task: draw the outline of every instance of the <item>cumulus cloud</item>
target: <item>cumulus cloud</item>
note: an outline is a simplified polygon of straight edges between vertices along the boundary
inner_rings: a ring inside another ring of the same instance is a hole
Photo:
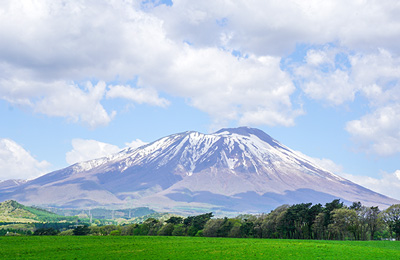
[[[243,124],[293,125],[296,117],[301,114],[301,110],[292,107],[290,97],[295,90],[289,76],[280,70],[279,57],[268,55],[251,55],[244,59],[239,59],[231,54],[231,46],[218,47],[221,38],[218,24],[216,24],[211,6],[202,10],[195,5],[179,16],[189,18],[190,24],[197,24],[202,28],[205,21],[213,25],[211,31],[203,39],[213,39],[215,44],[208,46],[187,45],[174,36],[173,29],[168,26],[168,19],[174,18],[164,16],[161,11],[164,7],[175,12],[181,6],[177,2],[171,7],[159,6],[155,9],[142,10],[140,5],[129,3],[107,3],[93,5],[89,2],[82,4],[53,1],[29,2],[21,3],[11,2],[2,7],[5,14],[2,18],[3,24],[10,24],[10,28],[1,28],[4,35],[2,42],[3,67],[7,70],[0,83],[4,93],[2,99],[30,105],[34,111],[52,116],[66,117],[75,122],[82,122],[92,127],[108,124],[117,113],[113,111],[106,111],[100,102],[104,98],[123,98],[135,103],[166,107],[170,102],[158,96],[159,91],[187,99],[189,104],[209,114],[215,121],[224,124],[234,119]],[[104,81],[113,80],[117,77],[122,82],[137,78],[138,86],[119,84],[104,88]],[[94,78],[101,81],[94,87],[78,87],[76,83],[88,78]],[[10,94],[15,77],[21,80],[25,88],[19,87]],[[30,34],[16,34],[12,32],[29,30]],[[78,104],[70,105],[70,100],[77,100]],[[101,14],[95,20],[90,14]]]
[[[353,120],[347,123],[345,129],[349,132],[361,151],[384,156],[392,155],[400,152],[399,146],[400,142],[400,119],[399,115],[400,109],[400,56],[392,54],[382,48],[368,54],[354,53],[338,47],[326,46],[321,48],[313,48],[308,51],[302,63],[291,67],[298,83],[308,97],[312,99],[319,100],[326,104],[337,106],[353,101],[357,95],[362,96],[367,102],[369,110],[365,115],[358,119]]]
[[[349,101],[353,101],[356,93],[358,89],[357,85],[352,84],[348,70],[336,63],[336,58],[339,53],[337,50],[318,50],[312,49],[307,52],[304,64],[295,68],[294,73],[296,77],[300,78],[301,83],[300,85],[306,95],[313,99],[326,101],[328,104],[335,105],[340,105]]]
[[[388,156],[400,152],[400,104],[395,104],[382,107],[379,108],[372,113],[364,116],[361,119],[348,122],[345,129],[350,133],[359,146],[359,148],[365,151],[383,156]]]
[[[344,173],[340,174],[343,177],[358,184],[377,192],[390,197],[400,200],[400,170],[397,170],[393,173],[386,173],[384,172],[380,174],[380,178],[376,178],[365,176],[360,176],[352,175]]]
[[[118,111],[107,111],[101,103],[104,98],[121,98],[134,103],[166,107],[169,103],[168,99],[160,97],[159,93],[184,98],[188,104],[210,115],[215,125],[226,125],[232,121],[242,124],[293,126],[296,118],[304,113],[300,105],[292,100],[297,88],[292,82],[293,75],[281,69],[281,57],[292,52],[298,44],[304,43],[316,46],[333,43],[341,47],[336,50],[311,48],[302,64],[296,64],[293,70],[295,79],[300,78],[300,88],[309,98],[324,101],[337,106],[354,100],[358,93],[367,96],[373,111],[386,100],[399,96],[395,87],[387,87],[397,80],[398,70],[392,68],[398,63],[399,46],[397,42],[400,20],[397,14],[400,8],[396,1],[313,1],[274,1],[266,3],[255,1],[194,1],[181,0],[167,6],[157,1],[144,3],[128,1],[95,2],[29,1],[3,1],[0,7],[0,24],[8,26],[0,26],[0,72],[0,98],[30,108],[35,112],[51,116],[64,117],[71,121],[85,124],[92,128],[108,124],[115,116]],[[337,58],[341,51],[348,56],[349,65],[340,63]],[[385,50],[377,54],[376,49]]]
[[[95,127],[101,125],[107,125],[115,115],[115,112],[108,113],[100,103],[105,93],[106,89],[105,82],[100,82],[94,86],[88,81],[82,89],[78,85],[63,81],[45,82],[27,81],[16,79],[11,80],[0,80],[0,97],[13,104],[27,106],[33,109],[34,112],[44,114],[51,116],[64,117],[73,122],[80,122],[90,127]]]
[[[386,105],[389,103],[395,103],[400,101],[400,91],[399,87],[400,77],[400,58],[399,54],[395,55],[384,49],[379,49],[375,52],[364,54],[357,54],[350,56],[350,60],[352,67],[352,77],[354,78],[354,82],[360,86],[360,91],[370,102],[372,108],[379,107]]]
[[[33,157],[30,153],[21,146],[14,141],[9,139],[0,139],[0,180],[17,179],[32,179],[44,174],[48,171],[50,167],[50,163],[46,161],[39,161]]]
[[[89,2],[83,3],[69,3],[58,1],[26,1],[18,3],[11,1],[3,3],[0,7],[0,23],[9,25],[0,27],[1,40],[0,47],[0,98],[19,105],[28,106],[35,112],[51,116],[64,117],[73,122],[78,122],[93,127],[107,125],[117,112],[105,110],[101,103],[107,91],[105,82],[117,78],[122,81],[129,80],[153,67],[163,66],[163,60],[169,61],[170,54],[161,20],[141,11],[137,6],[126,3],[115,3],[93,4]],[[165,106],[168,102],[163,99],[155,98],[156,92],[145,89],[136,93],[143,98],[132,98],[131,94],[126,97],[131,101]],[[92,87],[88,79],[99,82]],[[114,89],[109,96],[116,94]]]
[[[104,157],[111,154],[116,153],[121,150],[118,146],[94,140],[76,139],[72,139],[72,145],[73,149],[66,154],[66,159],[67,163],[72,164],[83,161],[100,158]]]
[[[121,150],[118,146],[101,142],[95,140],[73,139],[72,142],[72,150],[66,153],[66,158],[67,163],[72,164],[79,162],[86,161],[99,158],[104,157],[113,153],[116,153]]]
[[[61,116],[69,118],[75,121],[81,121],[92,127],[100,125],[105,125],[109,123],[116,112],[112,112],[110,116],[105,110],[99,101],[103,98],[105,91],[105,82],[99,82],[95,87],[91,83],[87,83],[84,91],[78,87],[69,85],[59,87],[59,90],[46,96],[38,101],[34,107],[35,111],[52,116]]]
[[[119,148],[118,146],[107,143],[101,142],[96,140],[78,139],[72,139],[72,150],[66,153],[66,160],[68,164],[74,164],[78,162],[101,158],[118,152],[124,148]],[[139,139],[124,144],[128,147],[137,148],[146,144],[147,143]]]
[[[320,158],[310,157],[301,153],[302,152],[295,151],[313,163],[328,171],[338,175],[357,184],[384,195],[400,200],[400,170],[397,170],[393,173],[388,173],[382,172],[378,178],[367,176],[349,174],[343,171],[343,166],[338,164],[331,160],[326,158]]]
[[[325,158],[321,158],[311,157],[299,151],[294,151],[302,157],[305,158],[314,164],[330,172],[335,173],[340,173],[343,171],[343,167],[341,165],[337,164],[333,161],[329,159]]]
[[[195,2],[186,0],[174,1],[172,7],[161,6],[154,9],[155,14],[163,19],[168,32],[173,38],[187,41],[202,46],[208,46],[218,44],[217,39],[221,34],[230,35],[229,43],[232,48],[246,52],[251,52],[257,55],[280,55],[290,53],[297,43],[303,43],[322,44],[332,42],[338,42],[352,49],[372,50],[379,46],[386,49],[399,51],[399,47],[395,40],[400,26],[400,19],[396,14],[400,8],[396,1],[378,1],[374,0],[349,2],[344,0],[314,1],[296,1],[298,0],[261,2],[253,0],[229,2],[221,0],[217,1],[208,0]]]
[[[143,141],[139,139],[137,139],[133,141],[128,143],[125,143],[126,146],[132,148],[138,148],[147,144],[149,143]]]
[[[141,104],[145,103],[156,106],[165,107],[171,103],[169,101],[163,98],[158,97],[158,93],[153,89],[133,88],[129,86],[115,85],[117,86],[109,86],[109,90],[107,92],[107,98],[123,98],[134,101],[136,103]]]
[[[229,52],[222,49],[210,48],[196,49],[186,44],[184,50],[175,58],[174,63],[169,69],[166,78],[159,78],[151,77],[141,79],[140,84],[159,85],[165,81],[164,87],[171,93],[190,98],[190,104],[195,107],[210,114],[215,122],[226,123],[232,120],[237,120],[242,124],[284,125],[289,126],[294,125],[294,119],[302,113],[301,109],[292,106],[290,96],[294,93],[295,88],[288,74],[280,70],[280,58],[268,56],[258,57],[252,55],[246,58],[237,58]]]
[[[354,82],[360,86],[360,93],[368,99],[371,112],[358,119],[347,122],[346,129],[352,136],[362,150],[382,156],[389,156],[400,152],[399,146],[400,144],[400,64],[400,57],[390,54],[388,51],[380,49],[379,51],[366,55],[355,55],[351,57],[352,69],[352,75]]]

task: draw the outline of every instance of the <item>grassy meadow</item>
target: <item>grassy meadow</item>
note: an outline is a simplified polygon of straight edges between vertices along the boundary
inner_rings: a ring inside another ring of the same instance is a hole
[[[298,259],[386,259],[400,259],[400,242],[396,241],[332,241],[298,240],[248,239],[189,237],[120,236],[22,236],[18,237],[0,237],[0,259],[135,259]]]

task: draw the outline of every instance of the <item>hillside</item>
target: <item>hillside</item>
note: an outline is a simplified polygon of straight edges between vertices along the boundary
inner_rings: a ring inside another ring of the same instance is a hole
[[[35,222],[39,222],[36,215],[26,209],[23,205],[18,203],[18,202],[11,200],[0,203],[0,222],[17,222],[22,223]]]
[[[0,223],[54,223],[75,222],[77,221],[89,223],[91,218],[93,223],[101,224],[109,224],[114,223],[118,224],[141,223],[149,218],[153,218],[161,220],[165,220],[172,216],[177,216],[177,215],[166,213],[160,213],[148,208],[119,209],[113,210],[101,208],[95,208],[90,210],[76,209],[55,209],[55,208],[47,210],[35,207],[31,207],[23,205],[13,200],[9,200],[4,202],[0,203]],[[9,225],[2,225],[0,229],[9,227]]]
[[[48,222],[73,221],[77,219],[76,217],[69,217],[61,216],[51,212],[38,208],[26,206],[19,203],[13,200],[10,200],[0,203],[0,222],[8,222],[25,223]]]

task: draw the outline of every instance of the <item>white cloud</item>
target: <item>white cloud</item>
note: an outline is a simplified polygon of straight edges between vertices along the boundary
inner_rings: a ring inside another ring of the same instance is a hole
[[[233,2],[208,0],[198,1],[179,0],[174,2],[173,7],[157,7],[153,12],[165,21],[165,26],[172,37],[181,41],[186,40],[196,45],[203,46],[217,45],[218,35],[222,34],[231,35],[230,44],[231,48],[262,55],[280,55],[290,53],[297,43],[322,44],[332,42],[338,42],[352,49],[372,50],[379,46],[386,49],[399,51],[399,47],[396,43],[400,26],[400,18],[396,15],[400,8],[396,1],[378,1],[374,0],[358,1],[333,0],[325,1],[301,1],[295,0],[262,2],[254,0],[246,0]],[[225,20],[222,27],[215,21]]]
[[[169,101],[163,98],[158,97],[158,93],[153,89],[134,88],[127,86],[115,85],[117,86],[109,86],[109,90],[107,92],[107,98],[123,98],[128,99],[136,103],[141,104],[145,103],[156,106],[165,107],[171,103]]]
[[[345,49],[368,53],[379,48],[384,49],[389,53],[399,53],[400,48],[397,42],[400,20],[397,12],[400,8],[396,1],[313,1],[275,1],[266,3],[258,1],[237,1],[233,3],[222,1],[174,1],[172,6],[159,5],[152,8],[150,2],[144,6],[139,2],[126,1],[98,2],[28,1],[3,1],[0,8],[0,28],[0,72],[0,99],[32,107],[33,111],[51,116],[65,117],[75,122],[81,122],[91,127],[107,125],[117,112],[106,110],[100,103],[106,97],[120,97],[136,103],[165,107],[170,102],[158,96],[158,92],[184,98],[193,106],[209,114],[216,124],[226,124],[233,119],[241,124],[293,126],[296,118],[303,113],[301,107],[291,100],[296,90],[288,73],[282,71],[280,67],[280,57],[293,51],[297,43],[316,45],[334,42]],[[355,69],[354,74],[333,65],[332,54],[314,50],[307,54],[307,64],[296,71],[307,79],[302,89],[310,98],[327,101],[331,104],[338,105],[352,101],[360,89],[367,95],[379,89],[360,85],[357,81],[359,77]],[[100,84],[90,88],[81,87],[80,83],[89,79],[98,82],[118,82],[108,89]],[[332,68],[328,73],[312,67],[324,66],[330,63]],[[244,58],[237,58],[230,54],[234,50],[242,52]],[[360,66],[362,58],[353,59],[353,66]],[[69,105],[71,99],[77,99],[76,107]],[[138,85],[125,83],[137,78]],[[185,46],[184,41],[191,43]]]
[[[337,164],[333,161],[329,159],[325,158],[317,158],[306,155],[299,151],[294,151],[302,157],[308,160],[314,164],[330,172],[337,174],[342,172],[343,171],[343,167],[342,166]]]
[[[140,85],[162,86],[162,89],[170,93],[188,98],[191,105],[210,114],[216,123],[226,123],[232,120],[237,120],[242,124],[284,125],[289,126],[294,125],[294,119],[302,113],[301,109],[293,108],[290,96],[294,93],[295,88],[288,74],[280,70],[280,61],[278,57],[267,56],[259,57],[251,55],[246,58],[237,58],[229,52],[222,49],[210,48],[195,48],[186,44],[182,52],[174,59],[174,63],[163,77],[144,77],[139,80]]]
[[[342,64],[338,64],[336,60],[337,56],[343,53],[339,48],[333,48],[325,47],[321,50],[315,49],[311,49],[307,52],[304,64],[294,67],[294,74],[296,79],[300,82],[300,86],[306,95],[312,99],[324,101],[328,104],[333,105],[340,105],[346,102],[353,101],[358,90],[358,85],[353,84],[349,69]]]
[[[400,170],[397,170],[393,173],[381,173],[381,178],[376,178],[365,176],[359,176],[342,173],[341,176],[360,185],[382,194],[396,199],[400,200]]]
[[[335,47],[325,47],[321,49],[312,49],[308,51],[303,64],[294,67],[293,71],[301,87],[309,98],[322,101],[326,104],[339,106],[344,103],[353,101],[357,95],[364,97],[370,110],[367,114],[358,119],[348,122],[345,129],[351,134],[353,139],[362,151],[383,156],[393,155],[399,152],[400,136],[400,56],[393,55],[386,50],[380,49],[368,54],[354,53]]]
[[[323,159],[317,158],[312,158],[312,162],[313,162],[317,165],[330,172],[339,174],[344,171],[342,166],[337,164],[331,160],[326,158],[321,158]]]
[[[400,90],[399,86],[400,78],[400,56],[392,54],[386,50],[380,48],[378,51],[367,54],[358,54],[350,56],[350,59],[352,67],[352,76],[354,79],[355,84],[359,85],[361,93],[370,101],[372,107],[380,107],[386,105],[391,102],[400,102]]]
[[[335,162],[329,159],[323,158],[322,159],[318,158],[310,157],[300,152],[296,151],[296,152],[310,161],[315,164],[328,171],[338,175],[357,184],[384,195],[400,200],[400,170],[397,170],[393,173],[386,173],[384,172],[380,174],[380,178],[369,177],[369,176],[354,175],[343,172],[343,166],[335,163]]]
[[[33,109],[33,112],[45,114],[49,116],[65,117],[74,122],[80,122],[92,128],[101,125],[106,125],[111,121],[115,114],[115,112],[108,113],[100,103],[106,91],[104,82],[100,82],[94,86],[88,81],[83,89],[75,84],[68,83],[64,81],[42,82],[18,80],[19,79],[5,80],[0,80],[0,97],[14,104],[27,106]]]
[[[145,145],[149,143],[143,141],[139,139],[137,139],[131,142],[127,143],[124,144],[128,147],[133,148],[134,148],[134,149]]]
[[[61,85],[60,90],[53,94],[49,94],[44,98],[40,100],[35,104],[34,109],[37,112],[52,116],[57,116],[66,117],[76,122],[82,122],[91,127],[96,127],[100,125],[107,125],[115,115],[115,112],[108,114],[100,102],[104,95],[105,91],[105,82],[99,82],[96,86],[92,86],[91,83],[87,83],[85,90],[83,90],[75,85],[76,86],[66,85],[63,90]]]
[[[0,26],[0,33],[2,37],[0,44],[0,98],[21,105],[30,106],[33,111],[51,116],[65,117],[74,122],[81,122],[93,128],[102,125],[107,125],[115,114],[114,110],[107,112],[100,103],[106,93],[105,82],[117,78],[122,81],[131,80],[138,74],[147,73],[151,74],[170,60],[170,48],[165,37],[161,20],[141,11],[135,5],[128,3],[108,3],[100,4],[53,1],[26,1],[18,3],[11,1],[0,4],[0,23],[8,26]],[[165,106],[168,102],[160,98],[145,99],[157,95],[156,91],[145,90],[140,94],[145,97],[138,102]],[[86,82],[88,78],[100,82],[95,86],[78,86],[78,82]]]
[[[336,105],[340,105],[348,101],[353,101],[355,96],[356,91],[356,87],[349,83],[349,78],[347,73],[340,70],[336,70],[331,73],[313,73],[313,75],[309,77],[310,81],[303,85],[303,90],[307,95],[313,99],[320,100],[328,101],[329,104]]]
[[[32,179],[40,176],[46,173],[50,167],[50,163],[46,161],[39,161],[35,159],[32,155],[21,146],[12,140],[8,139],[0,139],[0,180],[17,179]]]
[[[393,105],[389,105],[379,108],[375,111],[362,117],[361,119],[348,122],[345,129],[350,133],[362,150],[365,151],[383,156],[388,156],[400,152],[400,104]]]
[[[308,51],[305,58],[307,64],[314,67],[317,66],[324,64],[329,64],[330,66],[334,65],[334,62],[330,54],[332,54],[322,50],[316,50],[312,49]]]
[[[117,146],[111,144],[100,142],[95,140],[73,139],[72,144],[73,149],[66,154],[66,161],[70,164],[74,164],[78,162],[85,161],[93,159],[101,158],[111,154],[119,152],[121,149]]]
[[[68,164],[74,164],[78,162],[87,161],[89,160],[101,158],[112,154],[117,153],[123,149],[115,145],[94,140],[78,139],[72,139],[72,150],[66,153],[66,160]],[[136,148],[148,144],[140,139],[137,139],[133,141],[125,144],[127,147]]]
[[[346,129],[359,146],[361,150],[382,156],[389,156],[400,152],[400,57],[392,55],[387,51],[381,49],[377,52],[366,55],[355,55],[351,57],[352,69],[352,75],[354,82],[360,86],[360,93],[364,95],[369,101],[371,112],[358,119],[347,122]]]

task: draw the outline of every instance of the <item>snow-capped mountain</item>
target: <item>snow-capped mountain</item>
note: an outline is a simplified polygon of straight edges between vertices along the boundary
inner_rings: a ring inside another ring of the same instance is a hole
[[[306,202],[325,203],[337,198],[347,202],[360,201],[365,205],[385,207],[400,202],[362,187],[325,170],[314,164],[303,155],[292,150],[278,142],[262,131],[254,128],[241,127],[232,129],[224,129],[212,134],[204,134],[196,132],[186,132],[167,136],[147,145],[135,149],[127,148],[111,156],[79,163],[58,171],[53,172],[19,186],[15,191],[4,193],[0,190],[0,199],[16,199],[24,204],[47,205],[55,205],[67,207],[77,207],[107,205],[148,206],[157,210],[190,212],[196,209],[200,211],[205,210],[243,212],[266,212],[280,205]]]

